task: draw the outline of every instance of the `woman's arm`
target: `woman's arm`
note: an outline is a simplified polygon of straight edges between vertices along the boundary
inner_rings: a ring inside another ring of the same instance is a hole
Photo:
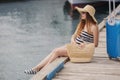
[[[93,25],[91,30],[93,34],[94,38],[94,43],[96,48],[98,46],[99,38],[99,33],[98,26],[97,25]]]

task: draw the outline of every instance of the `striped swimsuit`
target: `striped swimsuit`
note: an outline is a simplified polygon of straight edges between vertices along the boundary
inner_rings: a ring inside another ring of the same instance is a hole
[[[89,43],[93,43],[93,35],[88,33],[89,32],[83,31],[82,31],[80,35],[81,36],[76,37],[75,42],[78,44],[85,43],[83,42]]]

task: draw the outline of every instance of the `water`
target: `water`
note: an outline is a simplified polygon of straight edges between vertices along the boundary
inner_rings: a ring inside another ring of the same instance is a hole
[[[27,75],[22,72],[26,69],[28,69],[34,66],[38,63],[46,56],[52,51],[50,50],[70,42],[70,38],[76,27],[75,27],[78,21],[78,19],[75,20],[71,19],[71,17],[69,15],[65,14],[63,7],[64,7],[64,1],[66,0],[35,0],[37,1],[32,0],[34,1],[19,2],[5,3],[1,3],[0,6],[0,80],[28,80],[31,76],[32,75]],[[96,16],[99,21],[99,22],[106,16],[107,12],[105,11],[100,11],[96,14],[99,16]]]

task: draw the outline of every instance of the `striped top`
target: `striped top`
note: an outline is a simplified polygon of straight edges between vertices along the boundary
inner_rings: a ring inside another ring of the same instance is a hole
[[[76,37],[75,42],[78,44],[80,44],[84,42],[89,43],[93,43],[93,35],[88,33],[89,32],[83,31],[82,31],[80,35],[81,36]]]

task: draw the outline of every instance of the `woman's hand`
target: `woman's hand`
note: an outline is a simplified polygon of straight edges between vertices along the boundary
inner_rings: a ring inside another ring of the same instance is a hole
[[[85,43],[81,43],[80,47],[83,48],[85,47]]]
[[[84,48],[86,44],[84,43],[82,43],[79,45],[77,46],[81,49]]]

